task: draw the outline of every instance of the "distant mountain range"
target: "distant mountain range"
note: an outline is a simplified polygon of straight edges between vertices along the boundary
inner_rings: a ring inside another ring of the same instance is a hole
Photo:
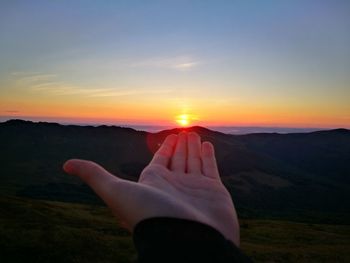
[[[254,133],[298,133],[311,132],[316,131],[325,130],[325,128],[315,127],[290,127],[268,126],[229,126],[212,126],[206,127],[212,130],[217,131],[228,134],[233,134],[238,135]],[[23,116],[22,119],[35,122],[57,122],[66,125],[91,126],[97,127],[101,125],[101,124],[91,121],[86,120],[85,122],[81,120],[67,119],[62,119],[38,117]],[[153,133],[169,129],[173,129],[175,125],[157,125],[130,123],[114,123],[110,121],[107,125],[113,125],[117,126],[122,127],[132,128],[139,131],[145,131]],[[8,116],[0,115],[0,123],[8,121],[13,119],[13,116]]]
[[[259,133],[244,135],[230,135],[200,127],[192,127],[185,129],[198,132],[204,140],[211,141],[215,146],[222,179],[230,192],[241,216],[276,217],[285,217],[304,220],[313,219],[345,223],[350,219],[350,130],[344,129],[289,134]],[[166,130],[156,133],[151,133],[113,126],[85,126],[61,125],[56,123],[34,122],[18,120],[10,120],[0,124],[0,158],[1,162],[0,175],[1,180],[0,195],[15,195],[41,199],[93,203],[100,202],[88,187],[84,186],[77,178],[64,174],[61,167],[65,160],[72,158],[90,159],[101,164],[111,172],[127,179],[136,180],[158,146],[169,133],[178,133],[181,129]]]

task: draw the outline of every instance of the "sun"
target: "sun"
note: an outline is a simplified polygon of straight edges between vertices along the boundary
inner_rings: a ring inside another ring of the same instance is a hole
[[[190,119],[191,119],[189,115],[187,114],[182,114],[178,116],[177,115],[176,121],[179,125],[183,127],[187,127],[190,123]]]

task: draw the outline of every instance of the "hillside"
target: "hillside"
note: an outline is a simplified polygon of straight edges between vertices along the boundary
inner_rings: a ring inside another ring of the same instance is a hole
[[[288,218],[293,220],[347,223],[350,216],[350,165],[350,131],[343,129],[308,133],[290,134],[267,134],[229,135],[209,130],[202,127],[187,128],[198,132],[204,140],[209,140],[215,145],[222,178],[232,195],[240,215],[246,217]],[[18,120],[12,120],[0,124],[0,157],[2,165],[0,193],[47,200],[96,204],[101,203],[93,193],[76,178],[64,174],[61,168],[64,161],[73,157],[93,160],[104,166],[113,173],[131,180],[136,180],[143,168],[149,161],[153,153],[167,134],[180,132],[176,129],[164,131],[154,134],[126,128],[103,126],[96,127],[88,126],[61,125],[53,123],[36,123]]]
[[[31,262],[35,263],[54,262],[80,263],[105,262],[131,263],[136,261],[136,252],[133,246],[130,234],[116,224],[116,220],[105,207],[26,199],[14,197],[0,197],[0,254],[1,262],[11,263],[18,262]],[[272,220],[240,220],[241,226],[241,249],[256,262],[349,262],[350,257],[348,252],[350,248],[348,240],[350,229],[349,225],[314,224]]]

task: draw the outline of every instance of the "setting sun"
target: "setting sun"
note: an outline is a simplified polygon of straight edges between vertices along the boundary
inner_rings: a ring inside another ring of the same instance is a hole
[[[176,122],[181,126],[185,127],[189,125],[190,123],[190,118],[188,114],[182,114],[178,116],[177,117]]]

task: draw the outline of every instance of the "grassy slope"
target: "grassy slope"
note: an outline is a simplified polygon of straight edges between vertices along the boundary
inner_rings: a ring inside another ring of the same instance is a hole
[[[112,216],[107,209],[103,207],[24,199],[4,197],[0,199],[0,254],[1,262],[120,262],[131,262],[135,261],[136,256],[130,236],[126,231],[117,226],[116,220]]]
[[[267,220],[245,220],[241,222],[241,235],[242,241],[241,248],[257,262],[350,262],[350,237],[350,225],[344,225],[313,224],[303,223],[299,223],[287,221]]]
[[[130,235],[124,230],[117,226],[116,221],[105,207],[25,199],[12,197],[0,197],[0,254],[1,262],[131,262],[135,262],[136,256]],[[242,250],[258,262],[350,262],[349,247],[350,225],[329,225],[297,223],[284,221],[270,220],[241,220]]]

